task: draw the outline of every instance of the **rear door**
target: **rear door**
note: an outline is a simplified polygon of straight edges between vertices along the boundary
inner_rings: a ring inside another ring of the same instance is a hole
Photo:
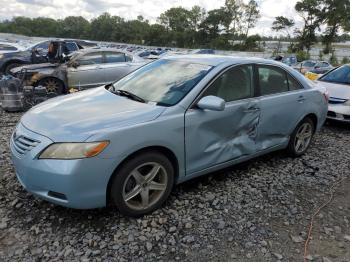
[[[68,67],[67,71],[68,85],[69,88],[73,87],[83,89],[100,86],[106,82],[104,80],[105,78],[102,66],[103,60],[102,52],[97,51],[95,52],[87,53],[80,56],[74,61],[77,62],[77,67],[71,67],[73,66]]]
[[[256,70],[258,81],[260,100],[261,115],[258,136],[258,151],[267,149],[271,147],[286,143],[289,141],[289,137],[300,119],[304,111],[303,105],[306,101],[304,90],[297,80],[293,78],[290,74],[280,67],[268,65],[257,65]]]
[[[246,155],[250,155],[256,151],[256,143],[257,131],[260,115],[259,100],[254,97],[254,90],[253,65],[242,65],[233,67],[224,72],[215,80],[208,87],[201,96],[218,96],[226,101],[225,111],[217,111],[203,110],[194,106],[187,111],[185,115],[185,135],[186,161],[187,173],[189,174],[197,172],[209,167],[224,163],[233,159]]]
[[[139,66],[130,61],[129,57],[125,55],[126,54],[122,52],[110,51],[105,51],[104,53],[103,51],[104,57],[104,63],[102,66],[103,71],[105,76],[105,84],[109,83],[114,82],[120,79],[132,71],[139,67]]]

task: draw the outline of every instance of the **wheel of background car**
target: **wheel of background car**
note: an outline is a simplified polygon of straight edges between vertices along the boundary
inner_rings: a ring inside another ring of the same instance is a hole
[[[62,94],[64,89],[64,86],[61,80],[58,80],[60,79],[49,77],[51,78],[47,78],[41,79],[38,83],[38,85],[41,85],[47,88],[45,89],[50,93]]]
[[[13,62],[15,63],[10,63],[6,65],[5,70],[4,69],[5,74],[11,74],[10,70],[17,67],[22,66],[22,65],[21,63]]]
[[[156,152],[146,152],[136,156],[127,161],[116,173],[111,186],[110,195],[114,204],[115,204],[122,214],[134,217],[140,217],[153,211],[160,207],[168,197],[172,189],[174,181],[174,169],[168,158],[161,154]]]
[[[293,132],[290,138],[288,149],[289,153],[293,156],[299,156],[304,154],[307,150],[310,145],[315,129],[315,127],[313,121],[308,117],[307,117],[299,123],[295,130]]]

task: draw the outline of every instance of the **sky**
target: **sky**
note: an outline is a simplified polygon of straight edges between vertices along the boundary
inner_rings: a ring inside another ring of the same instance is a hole
[[[207,11],[213,9],[218,8],[224,5],[225,0],[10,0],[0,0],[0,20],[9,19],[15,16],[19,16],[36,17],[40,16],[58,19],[68,16],[82,16],[89,20],[98,16],[104,12],[108,12],[113,15],[117,15],[127,19],[136,19],[137,15],[141,15],[152,23],[156,22],[157,17],[163,12],[172,7],[180,6],[190,9],[193,5],[198,5],[205,8]],[[295,4],[298,0],[258,0],[261,12],[261,16],[255,28],[250,33],[258,33],[261,35],[273,35],[271,28],[274,17],[283,15],[296,20],[297,24],[301,21],[294,9]]]

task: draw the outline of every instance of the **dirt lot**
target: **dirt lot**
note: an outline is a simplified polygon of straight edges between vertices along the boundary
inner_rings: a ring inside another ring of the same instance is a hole
[[[315,210],[329,199],[329,189],[336,181],[340,181],[334,189],[334,199],[316,216],[310,242],[308,259],[314,261],[350,261],[350,126],[331,123],[325,126],[321,133],[317,134],[311,148],[305,156],[294,159],[287,156],[282,152],[277,152],[225,170],[195,180],[176,187],[169,200],[163,208],[141,219],[130,219],[122,216],[113,208],[85,211],[74,210],[56,206],[36,198],[25,192],[17,182],[10,160],[8,142],[15,123],[20,119],[20,114],[7,114],[0,110],[0,261],[56,260],[127,261],[181,260],[191,261],[302,261],[305,242],[311,217]]]

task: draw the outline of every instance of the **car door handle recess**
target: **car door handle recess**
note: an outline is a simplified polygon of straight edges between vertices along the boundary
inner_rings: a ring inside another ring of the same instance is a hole
[[[298,100],[296,101],[301,102],[305,101],[305,97],[303,96],[299,96]]]
[[[260,108],[252,107],[250,108],[249,108],[246,110],[244,110],[245,113],[249,113],[256,112],[260,110]]]

